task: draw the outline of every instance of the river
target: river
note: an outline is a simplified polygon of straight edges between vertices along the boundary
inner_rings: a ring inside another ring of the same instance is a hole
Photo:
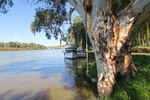
[[[62,50],[26,50],[22,51],[0,51],[0,100],[91,100],[96,98],[97,94],[96,84],[89,81],[80,74],[84,73],[83,69],[86,65],[85,59],[76,59],[72,60],[66,59],[64,58]]]

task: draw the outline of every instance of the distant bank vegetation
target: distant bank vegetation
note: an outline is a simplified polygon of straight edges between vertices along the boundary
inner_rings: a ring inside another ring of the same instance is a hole
[[[47,48],[49,49],[65,49],[65,45],[61,45],[57,46],[53,46]]]
[[[42,49],[46,49],[48,48],[44,46],[44,45],[32,43],[27,43],[13,42],[7,42],[9,43],[0,42],[0,51],[4,51],[13,50],[37,50]]]

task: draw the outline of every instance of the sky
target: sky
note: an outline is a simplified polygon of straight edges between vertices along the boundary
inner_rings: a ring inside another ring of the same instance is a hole
[[[35,9],[36,7],[37,9],[37,5],[34,6],[30,4],[25,4],[20,0],[14,0],[14,6],[11,8],[9,10],[7,14],[4,14],[0,13],[0,42],[4,42],[6,43],[12,41],[24,43],[31,43],[41,44],[47,46],[55,46],[60,45],[60,37],[56,41],[52,36],[52,39],[50,40],[47,39],[44,32],[38,33],[37,32],[35,36],[32,32],[31,33],[30,26],[31,22],[34,21]],[[64,32],[66,33],[69,26],[70,25],[63,25],[66,27],[63,27]],[[74,18],[79,14],[75,11],[72,16],[72,20]],[[66,8],[69,9],[70,7],[70,5],[67,5]],[[63,45],[66,43],[64,42],[61,44]]]

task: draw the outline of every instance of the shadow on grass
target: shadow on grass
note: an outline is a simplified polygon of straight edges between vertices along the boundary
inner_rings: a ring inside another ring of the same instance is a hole
[[[133,59],[137,68],[140,73],[141,74],[137,76],[132,78],[128,78],[122,77],[120,81],[116,82],[116,84],[115,84],[112,92],[110,96],[104,99],[107,100],[150,100],[150,55],[138,54],[134,54],[133,57]]]

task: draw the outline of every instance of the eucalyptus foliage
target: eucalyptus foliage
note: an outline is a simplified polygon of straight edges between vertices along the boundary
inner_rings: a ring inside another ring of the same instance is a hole
[[[44,1],[47,5],[48,3],[48,6],[44,8],[40,8],[36,9],[36,13],[35,17],[34,22],[31,23],[31,29],[33,33],[40,32],[43,30],[46,34],[46,37],[49,39],[51,39],[52,34],[57,40],[59,33],[62,34],[62,32],[61,28],[60,28],[64,21],[66,21],[68,17],[65,6],[66,4],[66,0],[46,0]],[[43,2],[43,0],[39,0],[36,2],[40,3],[38,2]]]
[[[0,13],[4,13],[4,14],[8,12],[6,11],[10,10],[8,9],[14,5],[14,4],[12,0],[0,0]]]

